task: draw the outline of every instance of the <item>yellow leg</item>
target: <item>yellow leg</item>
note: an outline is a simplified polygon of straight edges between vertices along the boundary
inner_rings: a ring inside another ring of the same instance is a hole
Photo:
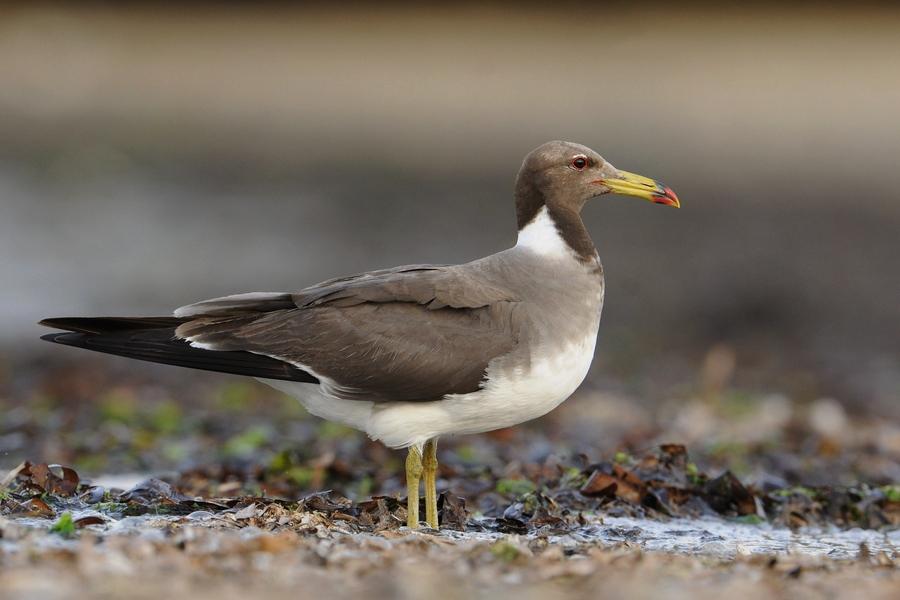
[[[439,529],[437,505],[436,476],[436,472],[438,464],[436,451],[437,439],[431,439],[425,443],[424,448],[423,468],[426,503],[426,521],[431,528]]]
[[[407,525],[411,528],[418,528],[419,522],[419,482],[423,471],[422,454],[420,450],[415,446],[410,446],[406,461],[406,472],[408,499],[407,513],[408,511]]]

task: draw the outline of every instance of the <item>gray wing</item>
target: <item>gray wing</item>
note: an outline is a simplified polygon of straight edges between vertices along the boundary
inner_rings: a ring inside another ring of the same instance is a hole
[[[294,294],[247,294],[206,301],[178,309],[176,316],[189,319],[177,328],[176,335],[204,349],[251,352],[288,362],[328,382],[330,392],[341,398],[381,401],[415,401],[436,400],[448,394],[477,391],[490,361],[509,352],[517,342],[513,316],[518,298],[498,284],[476,263],[462,266],[415,265],[327,281]]]

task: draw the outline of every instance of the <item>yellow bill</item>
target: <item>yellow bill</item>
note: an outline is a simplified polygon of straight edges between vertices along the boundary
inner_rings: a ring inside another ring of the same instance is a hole
[[[607,187],[613,193],[641,198],[659,204],[680,208],[680,201],[672,189],[654,180],[637,174],[617,169],[617,176],[613,178],[604,178],[595,182]]]

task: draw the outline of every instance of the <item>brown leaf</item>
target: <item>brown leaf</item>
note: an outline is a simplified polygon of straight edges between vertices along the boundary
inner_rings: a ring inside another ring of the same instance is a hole
[[[356,522],[357,518],[352,515],[338,511],[335,511],[330,515],[332,519],[337,521]]]
[[[51,465],[50,469],[59,469],[62,473],[62,477],[55,482],[56,487],[54,492],[67,496],[73,495],[76,491],[80,482],[80,478],[76,471],[72,468],[60,465]]]
[[[16,512],[19,514],[38,517],[53,517],[55,512],[45,501],[38,497],[34,497],[21,504],[20,509]]]
[[[640,481],[649,485],[652,481],[669,486],[682,487],[687,485],[686,469],[687,465],[687,455],[686,448],[679,444],[663,444],[654,451],[645,455],[634,470],[636,476]]]
[[[74,469],[60,465],[49,465],[51,477],[50,481],[51,487],[50,492],[54,494],[58,494],[62,496],[72,496],[78,488],[78,485],[81,480],[78,476]],[[55,473],[59,471],[59,476]]]
[[[466,504],[464,499],[449,492],[442,492],[438,499],[439,517],[439,521],[442,527],[461,531],[465,531],[468,514],[466,508]]]
[[[586,482],[579,491],[582,495],[590,497],[614,497],[618,486],[617,479],[611,475],[608,475],[599,471],[594,471]]]
[[[44,463],[30,465],[29,469],[31,482],[46,493],[51,493],[50,484],[52,474],[48,465]]]
[[[395,498],[383,496],[376,496],[369,500],[359,503],[357,506],[359,513],[359,524],[364,527],[369,527],[379,531],[395,527],[400,523],[405,521],[406,515],[401,506],[400,502]],[[402,517],[394,518],[395,514],[402,511]]]
[[[720,476],[707,482],[704,488],[704,496],[710,507],[722,514],[733,511],[740,515],[756,514],[756,502],[753,495],[729,470]]]
[[[32,464],[25,462],[18,474],[26,478],[26,484],[35,489],[45,493],[67,496],[72,496],[76,491],[81,480],[73,469],[59,465],[48,465],[44,463]]]
[[[608,474],[598,470],[593,472],[589,479],[581,489],[582,494],[591,497],[618,497],[635,504],[639,504],[646,493],[644,483],[632,473],[619,465],[613,465],[613,474]]]
[[[74,520],[74,524],[76,528],[82,528],[91,525],[104,525],[107,521],[105,518],[99,515],[87,515]]]
[[[301,500],[299,504],[302,509],[314,511],[327,512],[332,512],[341,509],[347,509],[352,503],[347,499],[334,494],[330,491],[324,491],[318,493],[312,494]]]

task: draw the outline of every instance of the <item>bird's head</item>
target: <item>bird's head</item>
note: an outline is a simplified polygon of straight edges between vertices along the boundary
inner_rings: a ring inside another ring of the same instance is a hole
[[[539,146],[527,155],[519,172],[516,187],[517,196],[521,202],[530,197],[529,205],[539,199],[541,203],[579,211],[589,199],[609,193],[638,197],[659,204],[680,207],[679,199],[671,189],[649,178],[618,169],[604,159],[595,151],[580,144],[563,141],[552,141]]]

